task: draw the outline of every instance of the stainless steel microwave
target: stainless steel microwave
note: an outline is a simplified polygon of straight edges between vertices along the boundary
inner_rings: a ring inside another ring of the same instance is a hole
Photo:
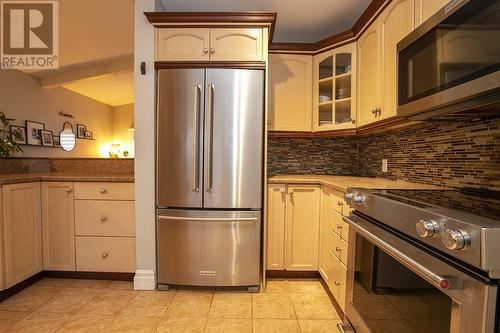
[[[500,102],[500,0],[453,0],[398,43],[397,48],[397,89],[398,115],[415,119],[424,119],[445,114],[482,107]]]

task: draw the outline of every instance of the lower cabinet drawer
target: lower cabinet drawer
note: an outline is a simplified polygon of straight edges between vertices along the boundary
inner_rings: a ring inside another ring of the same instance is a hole
[[[79,182],[74,183],[74,198],[78,200],[125,200],[134,200],[134,183],[121,183],[117,182],[115,183],[111,182],[105,183]]]
[[[331,268],[329,288],[340,307],[345,313],[346,286],[347,274],[347,267],[341,262],[339,258],[335,256],[332,251],[331,255],[332,263]]]
[[[131,237],[135,236],[134,209],[135,206],[133,201],[111,201],[89,200],[75,200],[75,233],[79,236],[114,236]]]
[[[77,271],[115,272],[134,272],[136,267],[135,262],[135,238],[113,237],[76,237],[76,267]]]
[[[335,211],[333,211],[333,219],[334,229],[333,227],[334,232],[338,234],[340,237],[346,241],[348,241],[349,230],[349,226],[347,223],[343,221],[343,215],[342,215]]]
[[[334,254],[341,260],[344,265],[347,265],[348,250],[348,246],[347,242],[342,239],[339,235],[332,230],[331,230],[330,234],[332,239],[332,248],[331,248]]]

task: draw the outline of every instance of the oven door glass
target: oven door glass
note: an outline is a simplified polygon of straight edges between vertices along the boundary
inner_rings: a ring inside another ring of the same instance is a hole
[[[449,333],[452,309],[452,302],[451,298],[408,269],[372,243],[357,234],[356,239],[356,251],[353,298],[353,305],[373,333],[385,333],[389,332],[408,333]]]
[[[398,59],[398,105],[403,105],[424,97],[428,96],[499,70],[500,64],[500,0],[488,0],[476,1],[472,0],[428,32],[399,52]]]

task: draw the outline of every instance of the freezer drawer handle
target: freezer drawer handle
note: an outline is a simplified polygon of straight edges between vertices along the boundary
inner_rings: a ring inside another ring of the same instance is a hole
[[[201,86],[197,83],[195,83],[195,88],[194,97],[195,101],[194,106],[194,113],[193,118],[194,126],[193,151],[194,156],[193,157],[193,186],[192,191],[199,192],[199,127],[200,107],[201,105],[200,100],[200,96]]]
[[[186,217],[180,217],[172,216],[158,215],[157,218],[161,220],[178,220],[187,221],[185,220],[192,221],[243,221],[256,222],[260,220],[258,217],[251,217],[229,218],[208,218]]]
[[[214,98],[214,94],[215,86],[213,83],[209,83],[208,86],[209,90],[208,95],[208,108],[207,123],[206,125],[209,132],[208,139],[208,154],[207,173],[207,177],[206,192],[213,192],[212,176],[213,170],[213,120]]]

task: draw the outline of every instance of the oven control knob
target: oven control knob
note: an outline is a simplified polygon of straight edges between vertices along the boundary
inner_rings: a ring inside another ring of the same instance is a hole
[[[361,204],[364,202],[364,197],[361,195],[354,195],[353,200],[356,205],[360,205]]]
[[[461,250],[466,248],[470,243],[470,236],[465,231],[458,229],[448,229],[442,233],[442,241],[445,246],[449,249],[454,250]]]
[[[349,201],[353,199],[354,195],[354,193],[352,192],[347,192],[345,195],[346,202],[347,201]]]
[[[432,238],[438,235],[440,230],[439,224],[436,221],[432,220],[420,220],[416,225],[416,230],[419,235],[423,238]]]

